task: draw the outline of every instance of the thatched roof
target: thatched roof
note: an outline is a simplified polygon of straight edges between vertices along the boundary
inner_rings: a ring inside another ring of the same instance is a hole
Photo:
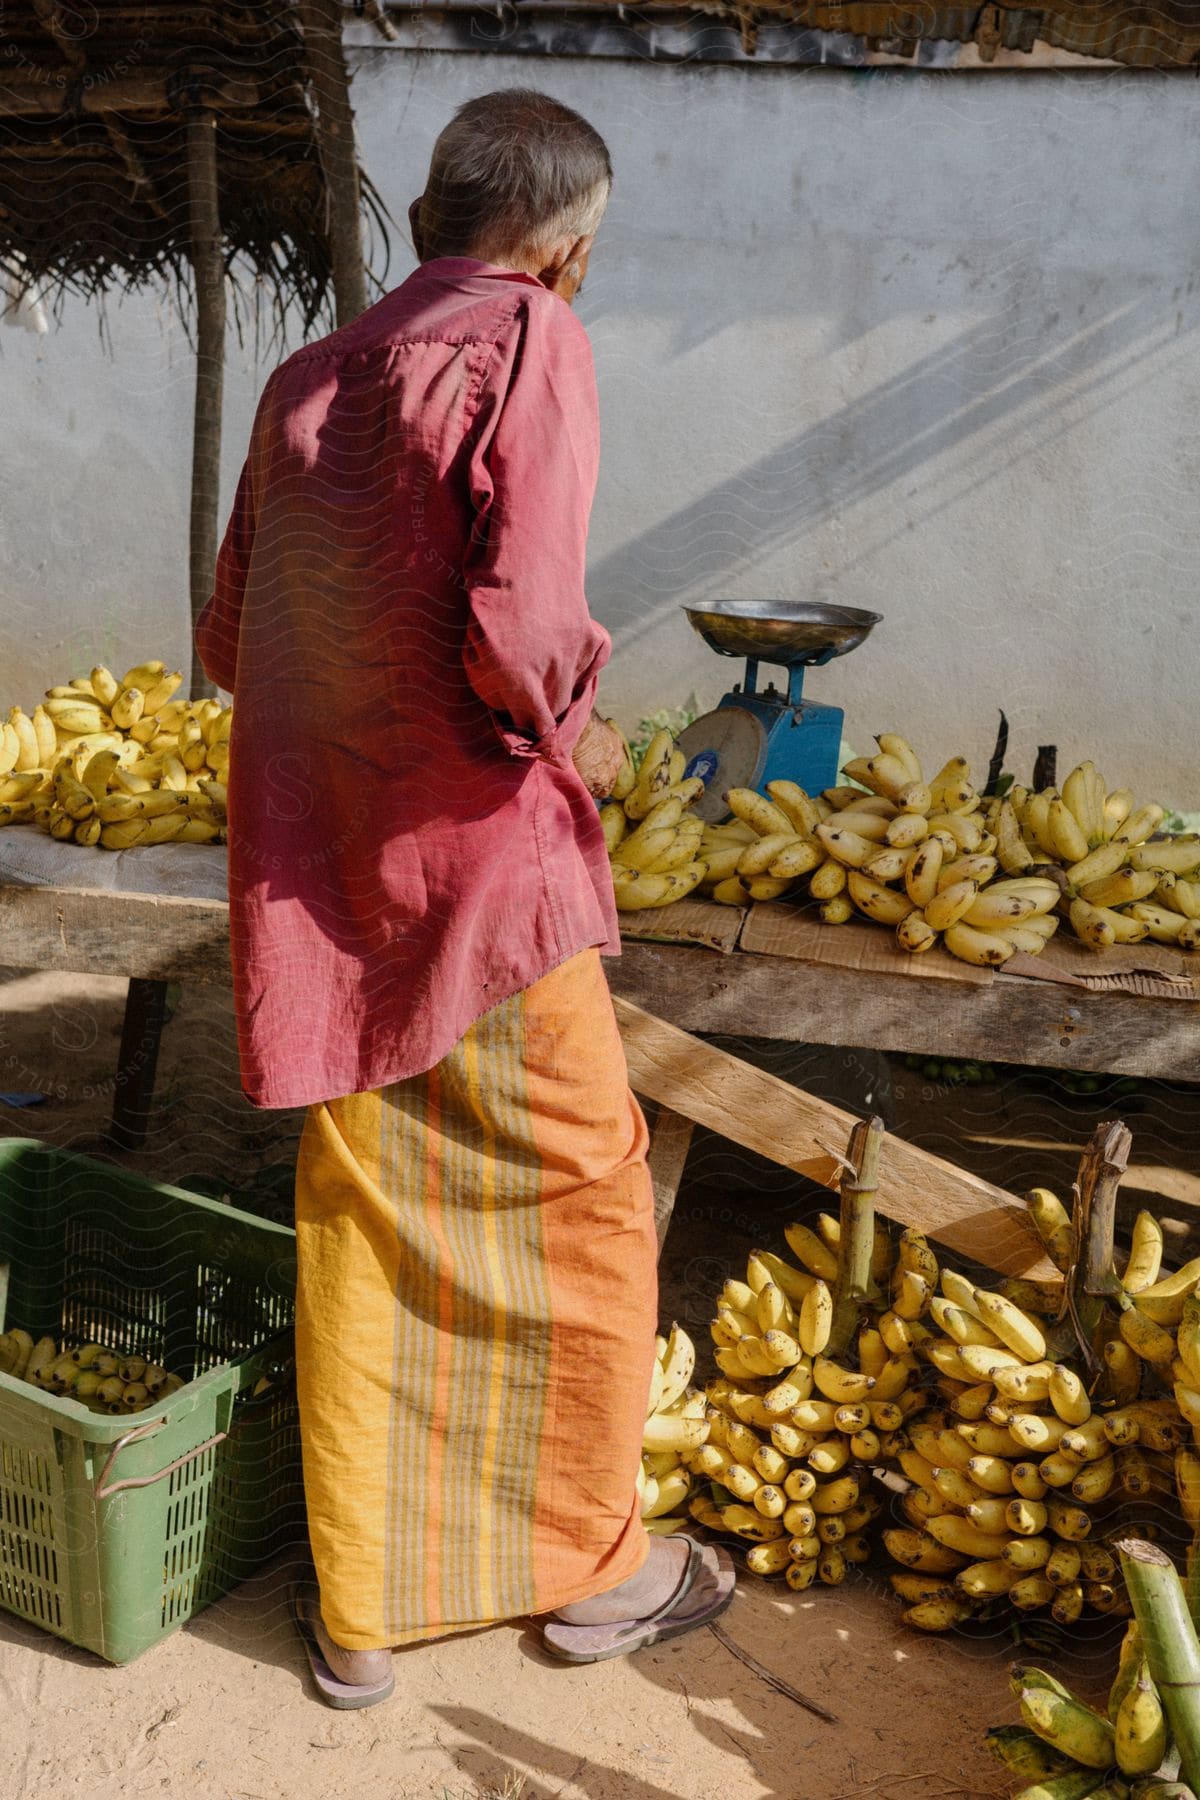
[[[976,46],[979,60],[1013,67],[1046,65],[1048,50],[1146,69],[1200,69],[1200,0],[967,0],[961,5],[952,0],[513,0],[503,7],[503,25],[496,24],[497,0],[458,0],[443,8],[421,0],[366,0],[366,19],[403,47],[517,54],[632,56],[654,60],[816,62],[829,66],[851,66],[880,54],[889,60],[914,58],[923,46],[949,42]],[[355,42],[369,41],[365,25],[352,28]]]
[[[0,260],[15,264],[50,290],[95,295],[167,279],[185,302],[190,286],[186,142],[188,113],[203,106],[215,119],[221,226],[228,268],[263,283],[276,313],[295,302],[307,323],[329,316],[330,264],[325,183],[318,152],[304,42],[294,0],[149,0],[142,5],[113,0],[5,0],[0,9]],[[374,195],[363,177],[368,205]]]

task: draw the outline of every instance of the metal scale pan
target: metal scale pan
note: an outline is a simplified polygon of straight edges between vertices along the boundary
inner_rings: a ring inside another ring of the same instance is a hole
[[[860,646],[882,616],[872,612],[820,602],[729,600],[684,609],[694,629],[717,654],[746,658],[745,680],[724,696],[716,709],[693,722],[678,739],[691,775],[700,775],[707,787],[695,810],[713,822],[729,815],[723,795],[734,786],[761,788],[770,780],[789,779],[813,793],[836,782],[843,718],[841,709],[803,699],[804,669],[824,664]],[[788,670],[787,692],[757,686],[760,661]]]

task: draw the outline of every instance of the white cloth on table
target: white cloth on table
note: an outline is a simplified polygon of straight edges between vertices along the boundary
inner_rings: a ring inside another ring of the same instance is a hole
[[[219,901],[227,900],[227,854],[225,845],[165,844],[114,852],[53,839],[30,825],[0,829],[0,886],[36,886]]]

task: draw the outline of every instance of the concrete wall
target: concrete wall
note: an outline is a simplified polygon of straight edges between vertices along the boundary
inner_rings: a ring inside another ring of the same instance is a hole
[[[611,140],[618,182],[580,308],[594,339],[602,391],[605,455],[591,546],[591,602],[618,646],[603,699],[627,721],[690,692],[712,702],[736,673],[693,639],[678,606],[699,596],[824,596],[886,615],[867,647],[812,679],[813,694],[845,704],[852,741],[890,727],[906,730],[934,763],[957,749],[985,759],[1001,704],[1013,724],[1011,765],[1027,775],[1036,743],[1057,740],[1062,756],[1095,755],[1107,775],[1182,805],[1200,803],[1196,772],[1197,477],[1200,467],[1196,195],[1200,117],[1184,80],[1141,75],[929,76],[416,55],[382,48],[362,56],[354,89],[366,163],[398,219],[419,187],[431,139],[456,103],[492,85],[538,84],[584,110]],[[75,303],[47,339],[0,332],[5,429],[0,440],[0,654],[5,692],[24,696],[94,659],[184,654],[191,357],[167,309],[143,297],[111,308],[102,344],[95,312]],[[267,368],[231,339],[225,480],[231,490],[257,392]],[[390,280],[407,274],[411,258],[397,229]]]

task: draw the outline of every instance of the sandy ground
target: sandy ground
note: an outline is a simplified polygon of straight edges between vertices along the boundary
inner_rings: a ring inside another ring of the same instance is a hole
[[[272,1565],[134,1665],[116,1670],[0,1612],[0,1701],[5,1717],[2,1800],[133,1800],[186,1790],[206,1800],[294,1800],[365,1795],[374,1800],[512,1800],[710,1800],[998,1800],[1012,1788],[981,1746],[983,1727],[1016,1718],[1005,1680],[1008,1660],[1032,1652],[1005,1632],[927,1640],[906,1631],[879,1576],[860,1571],[844,1588],[800,1595],[747,1577],[724,1624],[731,1641],[837,1718],[830,1724],[769,1685],[710,1632],[584,1671],[550,1665],[530,1628],[517,1626],[408,1651],[397,1659],[397,1697],[362,1715],[335,1715],[315,1701],[283,1608],[284,1566]],[[851,1055],[822,1053],[819,1079],[846,1099],[869,1090],[899,1131],[1014,1187],[1068,1180],[1072,1152],[1113,1108],[1103,1095],[1075,1099],[1027,1076],[953,1091],[910,1072],[857,1065]],[[47,1090],[46,1103],[20,1112],[0,1103],[0,1130],[92,1152],[102,1149],[125,983],[0,973],[0,1090]],[[237,1185],[295,1153],[296,1117],[253,1113],[236,1090],[233,1021],[224,992],[185,989],[165,1036],[153,1126],[145,1151],[120,1159],[162,1180],[207,1172]],[[768,1166],[700,1136],[664,1255],[662,1310],[703,1334],[714,1288],[756,1240],[777,1241],[779,1222],[816,1198]],[[1195,1090],[1152,1087],[1120,1102],[1138,1141],[1130,1192],[1174,1204],[1181,1240],[1200,1192],[1200,1141],[1193,1128]],[[1110,1673],[1116,1632],[1099,1624],[1067,1647],[1057,1636],[1048,1653],[1085,1692],[1101,1693]],[[777,1050],[763,1059],[807,1072]]]

